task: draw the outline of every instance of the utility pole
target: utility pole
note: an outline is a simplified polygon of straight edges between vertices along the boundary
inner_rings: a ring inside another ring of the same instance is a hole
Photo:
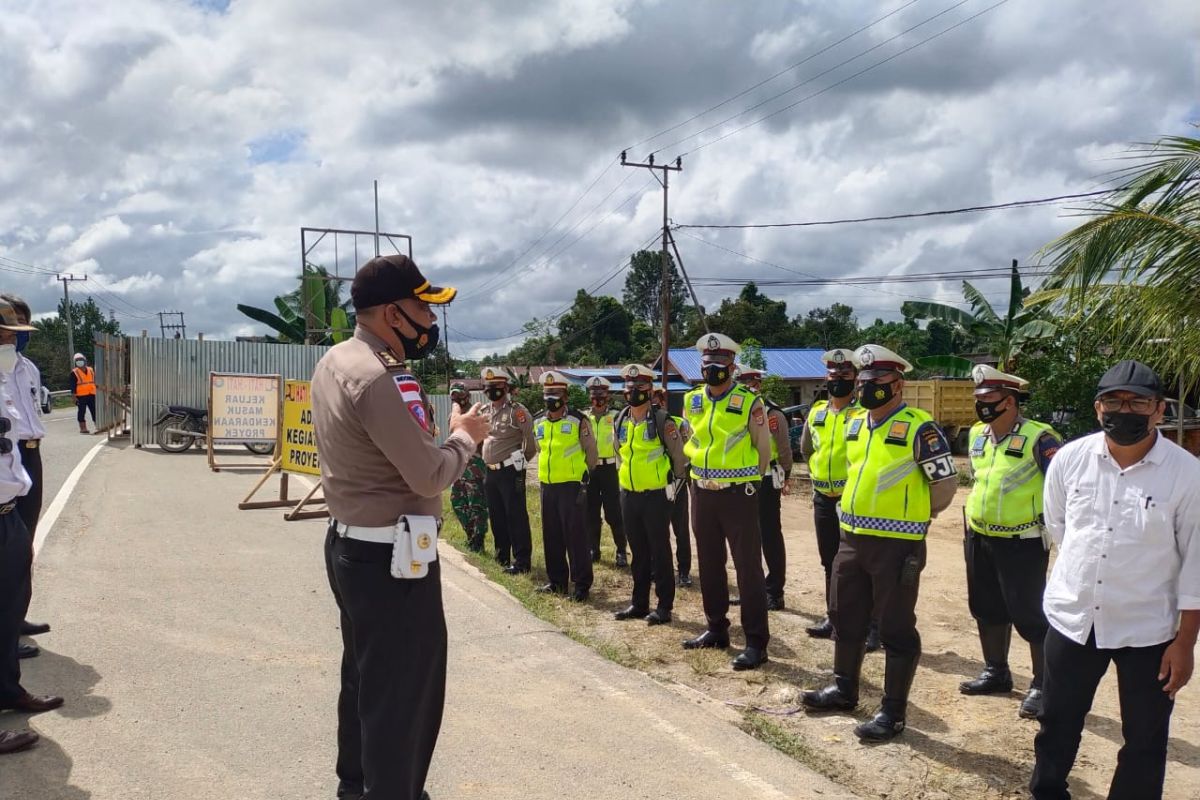
[[[63,283],[65,305],[64,309],[66,317],[69,356],[69,360],[73,367],[73,355],[75,352],[73,338],[73,321],[71,310],[69,295],[69,283],[76,281],[86,281],[88,276],[77,277],[72,274],[68,274],[64,275],[60,274],[55,278]]]
[[[668,246],[670,241],[668,207],[669,183],[669,172],[682,170],[681,157],[677,157],[673,165],[666,163],[656,166],[653,154],[649,155],[646,163],[633,163],[627,161],[627,151],[621,151],[621,166],[649,169],[663,188],[663,215],[661,253],[662,287],[660,291],[662,323],[661,342],[661,356],[662,388],[666,391],[668,380],[670,317],[670,279]],[[662,171],[661,179],[655,172]]]
[[[172,330],[176,331],[175,338],[182,338],[186,339],[186,326],[184,316],[184,312],[172,311],[159,311],[158,315],[160,322],[160,331],[162,338],[167,338],[166,330]],[[165,317],[178,317],[178,323],[166,323]]]
[[[447,362],[446,368],[447,394],[450,394],[450,387],[452,380],[452,374],[453,366],[449,346],[449,330],[447,322],[447,304],[441,306],[443,321],[442,327],[444,332],[443,339],[446,352]]]

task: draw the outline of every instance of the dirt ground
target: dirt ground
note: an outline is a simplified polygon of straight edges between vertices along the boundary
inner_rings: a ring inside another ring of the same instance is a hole
[[[917,612],[924,652],[912,693],[907,730],[895,743],[865,746],[852,734],[853,725],[873,714],[881,693],[883,653],[867,655],[861,705],[855,715],[809,716],[799,709],[799,691],[824,685],[831,677],[832,643],[810,639],[802,630],[823,615],[823,577],[816,550],[808,484],[803,478],[782,503],[788,554],[787,610],[771,613],[770,663],[757,672],[734,673],[728,663],[735,652],[683,651],[680,642],[704,629],[699,587],[678,590],[673,625],[651,628],[640,622],[616,622],[611,614],[628,604],[630,585],[628,572],[611,567],[612,541],[605,527],[606,554],[597,571],[591,602],[583,606],[531,593],[541,561],[536,498],[531,490],[530,506],[535,538],[535,575],[532,579],[501,576],[486,559],[473,558],[494,579],[505,584],[535,612],[607,655],[687,694],[697,692],[742,714],[741,726],[867,799],[1024,798],[1033,759],[1032,746],[1038,723],[1017,717],[1017,706],[1030,678],[1028,647],[1014,634],[1010,659],[1017,691],[1007,696],[967,697],[957,691],[959,681],[976,676],[982,667],[974,624],[966,605],[960,509],[968,490],[961,487],[954,505],[933,523]],[[1071,780],[1072,796],[1085,800],[1104,798],[1122,739],[1114,669],[1110,671],[1099,689]],[[1179,694],[1172,724],[1165,797],[1171,800],[1194,800],[1200,796],[1200,680]],[[734,648],[744,643],[735,607],[731,614]]]

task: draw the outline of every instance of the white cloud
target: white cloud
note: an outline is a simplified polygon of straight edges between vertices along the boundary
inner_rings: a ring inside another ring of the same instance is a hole
[[[115,215],[106,217],[91,225],[86,229],[68,246],[62,252],[63,258],[79,261],[127,240],[132,236],[132,229],[122,221],[120,216]]]

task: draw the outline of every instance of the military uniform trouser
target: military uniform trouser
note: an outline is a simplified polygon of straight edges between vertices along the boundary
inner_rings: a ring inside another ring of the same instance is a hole
[[[579,590],[589,591],[593,581],[591,553],[584,522],[586,498],[580,497],[581,483],[577,482],[541,483],[542,525],[543,541],[548,583],[565,590],[570,579]]]
[[[669,528],[672,504],[666,497],[665,489],[639,492],[621,490],[621,502],[632,558],[631,570],[633,579],[631,605],[639,609],[648,609],[650,586],[653,578],[658,610],[671,611],[673,607],[675,587]]]
[[[495,543],[497,561],[527,569],[530,564],[532,545],[525,490],[525,472],[509,465],[498,470],[488,469],[485,479],[485,489],[488,507],[488,513]]]
[[[616,464],[605,464],[596,466],[590,473],[587,493],[586,514],[586,524],[592,554],[599,556],[602,530],[601,511],[612,532],[616,552],[625,554],[627,547],[627,539],[624,528],[622,507],[620,501],[620,489]]]
[[[781,490],[774,487],[771,476],[767,476],[761,480],[759,495],[759,523],[763,557],[766,563],[765,587],[767,596],[774,598],[783,598],[786,575],[786,552],[781,523]]]
[[[390,571],[392,546],[337,537],[331,524],[325,545],[326,563],[331,588],[339,609],[344,648],[338,709],[338,745],[337,768],[340,794],[361,791],[364,800],[417,800],[421,796],[440,729],[446,685],[447,636],[441,590],[439,562],[430,563],[427,577],[409,580],[392,578]]]
[[[23,695],[18,648],[21,626],[29,606],[31,593],[32,537],[17,512],[13,510],[0,516],[0,704],[8,704]]]
[[[919,574],[926,562],[926,543],[922,540],[913,540],[864,535],[843,531],[840,546],[834,561],[831,589],[832,598],[830,614],[835,630],[834,637],[837,641],[855,642],[866,641],[874,608],[877,612],[880,638],[889,655],[917,659],[921,651],[921,641],[916,625],[915,608],[919,591]]]
[[[482,549],[488,528],[488,506],[484,485],[487,469],[481,457],[475,454],[468,461],[463,473],[451,487],[451,502],[452,508],[464,531],[469,545]]]
[[[971,531],[966,534],[964,545],[969,608],[973,617],[982,625],[1013,625],[1024,640],[1041,645],[1049,627],[1042,606],[1049,556],[1040,537],[1029,539],[990,537]]]
[[[758,523],[757,482],[735,485],[727,489],[715,491],[692,487],[692,513],[703,603],[708,629],[719,635],[726,635],[730,624],[728,619],[729,599],[728,580],[726,572],[727,551],[732,552],[741,602],[740,611],[747,647],[766,648],[770,638],[762,562],[762,549]]]
[[[690,574],[692,563],[692,548],[689,515],[689,489],[690,483],[685,482],[681,487],[676,497],[672,503],[672,507],[670,524],[675,541],[676,562],[679,575]]]
[[[814,489],[813,496],[813,513],[816,539],[819,559],[824,571],[826,607],[828,615],[832,597],[831,592],[831,582],[834,560],[840,547],[841,531],[837,508],[839,498],[826,495]]]

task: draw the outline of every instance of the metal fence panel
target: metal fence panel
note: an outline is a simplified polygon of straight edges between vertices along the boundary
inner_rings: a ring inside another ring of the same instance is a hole
[[[451,411],[451,401],[448,394],[428,395],[430,403],[433,407],[433,419],[437,427],[436,441],[439,445],[445,442],[449,435],[448,424]],[[475,391],[470,393],[472,403],[484,403],[488,402],[482,391]]]
[[[135,337],[128,340],[131,392],[131,416],[132,440],[136,447],[154,443],[153,422],[165,405],[185,405],[206,408],[209,373],[214,372],[272,375],[282,375],[284,379],[309,380],[318,361],[330,347],[326,346]]]
[[[119,433],[125,424],[128,401],[127,353],[125,338],[98,332],[95,336],[95,360],[93,365],[97,388],[96,429]]]

